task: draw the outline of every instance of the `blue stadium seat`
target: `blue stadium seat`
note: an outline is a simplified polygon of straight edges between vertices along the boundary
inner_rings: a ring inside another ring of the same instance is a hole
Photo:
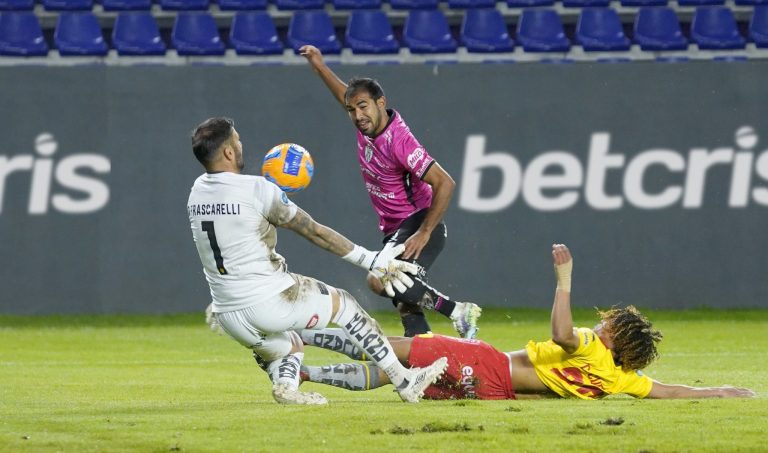
[[[646,7],[639,10],[635,18],[634,27],[634,38],[636,43],[640,45],[641,49],[647,51],[684,50],[688,48],[688,42],[682,32],[678,18],[674,10],[668,7]]]
[[[163,10],[172,11],[206,11],[209,7],[209,0],[160,0],[160,5]]]
[[[259,55],[282,54],[284,49],[283,43],[278,37],[275,25],[270,15],[266,12],[238,12],[233,18],[230,33],[230,42],[232,46],[239,55]]]
[[[34,0],[0,0],[0,11],[28,11],[33,9],[34,5]]]
[[[340,10],[363,9],[380,9],[382,5],[382,0],[333,0],[333,4],[335,9]]]
[[[741,49],[745,47],[746,41],[739,33],[735,19],[730,9],[726,7],[716,6],[705,6],[696,8],[691,25],[691,40],[697,44],[700,49]]]
[[[735,5],[742,6],[763,5],[768,5],[768,0],[735,0]]]
[[[178,55],[186,56],[199,55],[223,55],[225,52],[225,46],[221,39],[220,35],[213,17],[208,12],[201,12],[199,13],[178,13],[175,20],[172,31],[172,40],[173,46],[177,51]]]
[[[718,5],[723,5],[725,2],[725,0],[677,0],[678,6],[697,6]]]
[[[102,6],[105,11],[150,11],[152,4],[151,0],[102,0]]]
[[[406,19],[403,31],[403,40],[405,45],[409,48],[412,53],[440,53],[455,52],[458,46],[456,41],[452,36],[445,16],[441,10],[411,10]]]
[[[221,11],[240,11],[263,10],[267,9],[267,0],[218,0],[218,4]]]
[[[522,12],[517,25],[516,39],[523,47],[526,52],[566,52],[570,50],[571,43],[565,34],[562,22],[559,16],[555,10],[547,9],[527,9]]]
[[[324,0],[275,0],[276,7],[280,10],[309,10],[320,9],[324,8]]]
[[[95,15],[89,12],[68,12],[59,14],[54,34],[54,41],[60,55],[65,56],[105,56],[108,52],[108,47],[104,39],[98,20]]]
[[[47,55],[49,49],[44,37],[38,20],[34,13],[30,12],[4,12],[0,14],[0,55],[13,56],[43,56]]]
[[[610,0],[562,0],[563,7],[576,8],[601,7],[606,7],[610,4]]]
[[[348,20],[345,35],[346,42],[354,54],[387,54],[398,53],[400,47],[398,42],[394,37],[393,29],[386,15],[386,13],[380,10],[353,11]]]
[[[392,9],[401,10],[405,9],[409,10],[420,9],[436,9],[438,6],[438,0],[390,0],[390,5]]]
[[[754,7],[754,11],[749,23],[749,36],[758,48],[768,48],[768,5],[760,5]]]
[[[511,8],[523,8],[545,6],[550,6],[554,5],[555,1],[553,0],[506,0],[507,6]]]
[[[487,9],[472,9],[465,12],[460,31],[461,40],[469,52],[511,52],[514,48],[514,43],[510,36],[504,19],[500,12],[494,8]]]
[[[621,0],[620,2],[621,6],[626,7],[640,7],[661,6],[667,6],[669,0]]]
[[[448,7],[451,9],[462,9],[485,8],[491,8],[495,7],[496,0],[448,0]]]
[[[93,7],[93,0],[42,0],[42,3],[45,9],[49,11],[90,11]]]
[[[292,14],[289,24],[288,33],[288,40],[289,44],[293,49],[296,54],[301,46],[308,44],[316,46],[323,54],[339,54],[341,51],[341,45],[336,35],[330,16],[323,10],[315,11],[298,11]]]
[[[166,51],[166,46],[160,36],[159,30],[154,18],[150,12],[125,12],[119,14],[115,20],[112,38],[113,46],[121,56],[126,55],[165,55]]]
[[[618,15],[615,10],[608,8],[586,8],[581,11],[576,26],[576,41],[582,46],[585,51],[625,51],[630,49],[631,43],[624,33],[622,25]]]

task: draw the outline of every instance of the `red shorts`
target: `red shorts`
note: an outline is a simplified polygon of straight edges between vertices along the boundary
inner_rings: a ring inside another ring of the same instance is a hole
[[[408,360],[411,366],[418,367],[428,366],[440,357],[448,357],[448,368],[441,378],[426,390],[424,397],[428,399],[516,399],[510,375],[510,364],[508,356],[482,341],[464,339],[432,334],[423,334],[413,338]]]

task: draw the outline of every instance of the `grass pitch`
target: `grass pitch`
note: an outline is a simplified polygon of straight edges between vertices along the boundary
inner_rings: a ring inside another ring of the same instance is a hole
[[[764,365],[768,360],[768,311],[699,311],[647,313],[666,337],[661,345],[662,358],[647,370],[647,374],[664,382],[704,386],[728,384],[753,388],[759,398],[744,400],[639,400],[616,396],[599,401],[552,400],[532,401],[426,401],[416,405],[403,404],[389,387],[369,392],[351,392],[310,383],[306,387],[323,393],[332,402],[326,407],[285,407],[272,402],[268,380],[251,358],[249,352],[229,338],[210,333],[199,314],[171,316],[95,316],[31,317],[0,316],[0,451],[140,451],[145,452],[204,451],[228,452],[235,451],[421,452],[514,451],[766,451],[765,427],[768,404]],[[543,340],[550,334],[548,310],[485,310],[480,337],[502,350],[521,349],[529,339]],[[345,361],[346,357],[308,347],[305,362],[315,364]],[[393,311],[375,314],[387,333],[395,335],[402,333]],[[576,312],[576,325],[592,326],[596,319],[592,310]],[[435,332],[451,334],[448,322],[432,315]]]

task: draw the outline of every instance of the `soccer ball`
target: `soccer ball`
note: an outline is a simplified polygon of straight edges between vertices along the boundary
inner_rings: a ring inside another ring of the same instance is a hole
[[[274,147],[265,155],[262,165],[262,174],[265,178],[279,186],[284,192],[291,193],[299,192],[307,187],[310,183],[312,179],[314,171],[314,166],[313,161],[308,151],[299,145],[291,143],[284,143]]]

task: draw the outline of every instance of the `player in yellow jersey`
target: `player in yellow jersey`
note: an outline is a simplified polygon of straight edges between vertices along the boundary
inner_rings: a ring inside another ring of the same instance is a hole
[[[752,397],[756,394],[748,389],[728,386],[700,387],[660,383],[641,372],[658,356],[656,345],[663,337],[634,306],[599,312],[602,321],[593,328],[574,328],[570,304],[573,259],[566,245],[554,244],[552,250],[557,284],[551,317],[552,339],[542,342],[530,341],[523,350],[502,353],[485,342],[428,334],[412,338],[388,337],[400,361],[407,366],[422,366],[440,357],[448,357],[448,368],[442,377],[425,391],[425,398],[440,399],[476,398],[481,399],[514,399],[520,396],[542,396],[596,399],[609,395],[623,393],[639,398],[677,398]],[[388,384],[388,379],[374,364],[358,363],[333,365],[322,367],[302,367],[302,379],[357,390],[366,390]],[[365,356],[347,340],[338,328],[299,332],[304,343],[342,352],[355,359],[365,360]]]

